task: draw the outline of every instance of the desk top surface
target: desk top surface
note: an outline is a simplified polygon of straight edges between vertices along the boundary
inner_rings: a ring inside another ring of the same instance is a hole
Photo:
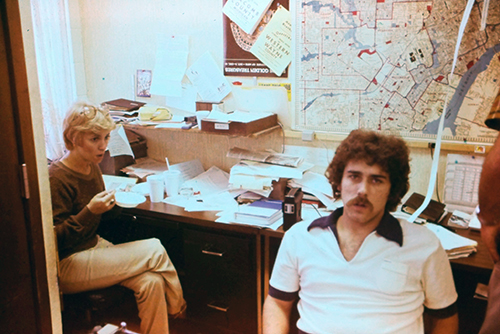
[[[215,223],[217,217],[214,211],[187,212],[181,207],[164,203],[151,203],[149,200],[132,209],[125,209],[125,212],[135,215],[141,215],[154,218],[165,219],[215,229],[254,235],[260,235],[267,237],[282,238],[284,233],[282,226],[277,230],[263,229],[252,226],[233,224]],[[467,229],[469,230],[457,230],[456,232],[462,236],[478,241],[477,252],[472,254],[468,257],[450,260],[452,267],[458,269],[463,270],[482,275],[490,275],[492,271],[494,264],[481,238],[479,231]]]
[[[181,207],[161,202],[157,203],[151,203],[148,197],[145,203],[139,204],[136,208],[124,209],[124,212],[134,215],[140,215],[153,218],[166,219],[178,222],[210,228],[240,233],[256,235],[260,233],[260,228],[246,225],[234,224],[216,223],[215,221],[217,218],[216,211],[204,211],[190,212],[186,211]]]

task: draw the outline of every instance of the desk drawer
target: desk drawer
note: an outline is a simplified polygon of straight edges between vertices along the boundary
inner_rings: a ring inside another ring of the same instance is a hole
[[[183,233],[184,245],[185,277],[183,283],[184,294],[188,304],[189,316],[197,320],[208,323],[239,333],[257,333],[257,297],[255,259],[255,244],[254,237],[248,235],[236,236],[199,230],[185,229]]]
[[[245,236],[240,237],[195,230],[185,229],[183,233],[184,243],[184,251],[186,267],[186,271],[193,271],[199,273],[203,273],[204,276],[215,275],[221,275],[225,276],[230,275],[244,276],[252,272],[255,264],[254,254],[253,237]]]

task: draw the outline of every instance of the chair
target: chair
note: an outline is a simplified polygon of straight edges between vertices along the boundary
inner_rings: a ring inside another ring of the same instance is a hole
[[[81,322],[82,318],[81,315],[84,315],[85,325],[90,328],[99,325],[103,325],[110,313],[123,313],[125,305],[130,313],[126,313],[127,316],[133,315],[137,317],[138,311],[133,291],[120,285],[114,285],[110,287],[73,294],[65,294],[60,290],[60,300],[63,322],[70,323]],[[57,245],[57,236],[54,228],[54,242],[56,249],[58,280],[60,276],[59,259]],[[123,318],[126,315],[118,315]]]
[[[103,325],[105,323],[110,321],[109,319],[118,315],[121,319],[125,318],[125,313],[135,312],[137,314],[136,302],[133,291],[125,287],[119,285],[115,285],[110,287],[101,289],[82,292],[74,294],[63,294],[62,305],[64,305],[63,316],[82,320],[81,315],[84,315],[85,320],[89,326]]]

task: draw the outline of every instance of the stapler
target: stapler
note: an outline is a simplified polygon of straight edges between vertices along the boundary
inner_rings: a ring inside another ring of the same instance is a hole
[[[182,129],[190,129],[195,126],[197,125],[197,121],[196,116],[188,116],[184,117],[184,123],[185,121],[186,125],[182,126]]]

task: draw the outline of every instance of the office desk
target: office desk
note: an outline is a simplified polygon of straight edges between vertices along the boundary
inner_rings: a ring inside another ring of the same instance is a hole
[[[281,227],[277,231],[242,225],[214,223],[216,217],[214,212],[186,212],[183,208],[163,203],[152,203],[148,200],[134,209],[124,209],[119,224],[128,221],[134,228],[130,235],[122,241],[151,237],[158,237],[164,244],[178,271],[188,304],[188,317],[216,328],[218,333],[261,333],[263,299],[267,296],[269,279],[279,245],[284,234]],[[459,296],[463,296],[461,306],[468,308],[466,317],[461,317],[461,323],[475,321],[474,328],[480,325],[482,318],[470,312],[484,312],[484,305],[470,304],[476,282],[487,283],[493,267],[493,262],[481,240],[479,231],[459,230],[459,234],[478,241],[478,252],[466,258],[451,260],[452,267]],[[460,334],[474,332],[461,330]],[[116,233],[115,227],[110,233]]]
[[[124,209],[120,219],[122,224],[127,221],[133,228],[126,241],[151,237],[157,237],[162,241],[177,269],[188,305],[188,319],[207,325],[207,333],[260,333],[262,308],[261,269],[261,242],[260,229],[248,226],[215,223],[215,212],[186,212],[183,208],[163,203],[152,203],[148,200],[134,209]]]

